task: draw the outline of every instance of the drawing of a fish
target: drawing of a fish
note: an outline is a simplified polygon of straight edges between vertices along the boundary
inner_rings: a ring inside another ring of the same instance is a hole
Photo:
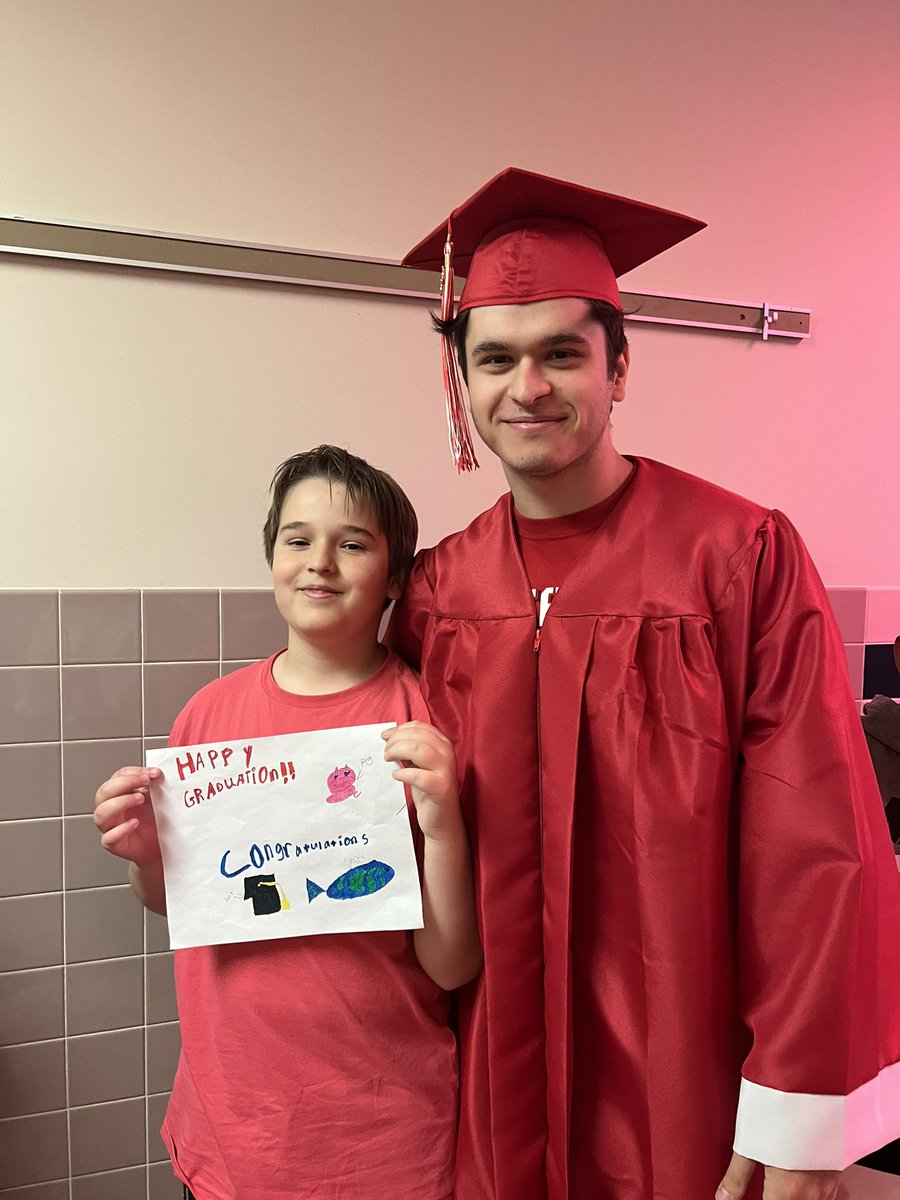
[[[396,873],[391,866],[377,860],[373,860],[367,863],[353,867],[337,878],[326,890],[308,878],[306,882],[309,903],[323,892],[332,900],[347,900],[362,897],[376,892],[387,886]]]

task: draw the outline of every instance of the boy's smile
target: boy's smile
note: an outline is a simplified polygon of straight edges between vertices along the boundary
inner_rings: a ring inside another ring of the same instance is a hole
[[[304,642],[323,645],[339,641],[344,650],[357,641],[361,650],[370,650],[374,643],[386,600],[398,596],[398,590],[388,579],[388,547],[386,539],[369,512],[348,500],[345,487],[320,478],[305,478],[293,486],[284,499],[274,548],[272,569],[275,601],[290,630],[289,646]]]

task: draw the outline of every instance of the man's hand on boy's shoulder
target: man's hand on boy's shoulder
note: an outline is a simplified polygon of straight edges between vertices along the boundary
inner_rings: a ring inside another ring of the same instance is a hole
[[[424,837],[435,841],[457,836],[462,828],[458,796],[457,766],[453,745],[445,735],[428,723],[412,721],[383,732],[386,760],[399,764],[392,777],[409,786],[416,809],[419,827]]]
[[[97,789],[93,821],[101,833],[101,843],[106,850],[141,867],[159,863],[161,858],[157,829],[149,794],[150,781],[160,777],[160,769],[135,766],[127,766],[121,768]]]

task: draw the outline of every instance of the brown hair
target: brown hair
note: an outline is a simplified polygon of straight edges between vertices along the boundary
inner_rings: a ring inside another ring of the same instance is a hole
[[[348,498],[371,513],[388,543],[389,581],[400,589],[405,585],[414,557],[418,533],[417,517],[408,497],[390,475],[373,467],[364,460],[339,447],[324,444],[292,456],[279,466],[270,485],[272,500],[263,531],[264,548],[267,562],[272,567],[276,539],[284,500],[291,487],[304,479],[315,478],[326,480],[330,485],[339,484],[346,488]]]

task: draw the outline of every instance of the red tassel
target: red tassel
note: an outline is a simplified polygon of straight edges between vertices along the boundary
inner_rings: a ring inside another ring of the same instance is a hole
[[[467,412],[455,349],[451,335],[444,334],[441,339],[442,365],[445,399],[451,452],[459,472],[476,470],[478,466],[468,422]],[[448,222],[447,238],[444,250],[444,262],[441,274],[441,318],[444,322],[452,317],[454,301],[452,258],[453,248],[451,227]]]

